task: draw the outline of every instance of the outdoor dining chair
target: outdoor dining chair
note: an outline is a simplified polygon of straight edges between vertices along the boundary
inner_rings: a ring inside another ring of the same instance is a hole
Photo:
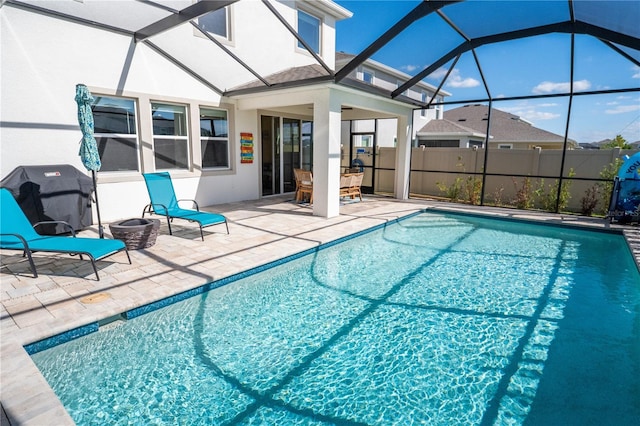
[[[296,169],[295,174],[297,182],[296,183],[296,201],[304,201],[305,195],[309,195],[309,203],[313,205],[313,179],[312,172],[307,170],[300,169]]]
[[[200,211],[199,207],[196,201],[192,199],[177,199],[171,177],[168,172],[159,172],[157,173],[149,173],[143,174],[151,202],[143,209],[142,218],[147,213],[154,213],[166,217],[170,235],[172,235],[171,223],[174,218],[183,219],[188,221],[195,222],[199,225],[202,241],[204,241],[203,227],[206,227],[224,223],[226,226],[227,234],[229,234],[228,222],[226,217],[220,214]],[[181,208],[178,203],[182,201],[191,201],[195,206],[197,210]]]
[[[81,260],[84,254],[90,258],[97,280],[100,280],[96,265],[97,261],[121,251],[125,251],[130,265],[131,260],[124,242],[115,239],[87,238],[75,237],[75,232],[71,226],[62,221],[52,221],[38,222],[32,226],[28,219],[9,190],[5,188],[0,188],[0,248],[8,250],[20,250],[28,259],[34,278],[38,277],[35,264],[32,257],[32,252],[47,252],[64,253],[72,255],[79,255]],[[51,236],[38,234],[35,228],[42,224],[53,223],[66,224],[72,236]]]

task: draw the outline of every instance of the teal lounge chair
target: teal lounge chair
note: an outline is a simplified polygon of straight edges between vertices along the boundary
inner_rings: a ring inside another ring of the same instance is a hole
[[[177,199],[169,172],[160,172],[143,174],[146,184],[151,203],[146,206],[143,211],[142,216],[144,218],[145,213],[154,213],[166,217],[170,235],[172,235],[171,222],[174,218],[184,219],[190,221],[198,223],[200,227],[201,238],[204,242],[203,228],[210,226],[225,223],[228,235],[229,231],[226,217],[220,214],[205,212],[201,212],[196,201],[189,199]],[[197,210],[180,208],[178,204],[181,201],[190,201],[195,204]]]
[[[32,256],[32,252],[44,252],[67,253],[73,255],[78,254],[82,260],[84,254],[90,258],[97,280],[99,277],[95,262],[113,254],[124,250],[131,265],[131,261],[124,242],[119,240],[75,237],[75,232],[71,226],[61,221],[49,222],[39,222],[32,226],[10,191],[5,188],[0,188],[0,248],[8,250],[16,250],[23,251],[24,255],[28,257],[29,262],[34,278],[38,276]],[[67,225],[73,237],[40,235],[36,231],[37,226],[45,223],[62,223]]]

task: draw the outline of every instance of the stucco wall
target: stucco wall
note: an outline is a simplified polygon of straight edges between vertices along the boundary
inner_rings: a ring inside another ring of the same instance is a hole
[[[1,7],[0,14],[2,47],[0,51],[1,99],[0,107],[1,137],[0,174],[2,178],[18,165],[70,164],[83,171],[78,152],[81,135],[77,121],[77,107],[74,100],[76,83],[86,84],[94,94],[127,96],[138,100],[138,133],[141,146],[141,169],[137,172],[98,172],[98,191],[103,222],[139,216],[148,199],[141,172],[153,172],[152,151],[151,122],[140,119],[148,112],[150,101],[178,102],[194,109],[200,105],[216,107],[224,100],[234,118],[230,123],[231,171],[203,172],[192,166],[189,170],[172,172],[176,189],[180,198],[195,198],[203,206],[259,198],[258,114],[255,110],[235,111],[233,101],[221,99],[220,95],[173,64],[143,43],[134,44],[130,37],[11,7]],[[264,74],[287,68],[315,62],[309,54],[297,49],[295,40],[275,17],[264,5],[249,1],[234,3],[232,11],[233,38],[228,47],[251,59],[251,66]],[[186,42],[209,46],[211,55],[193,71],[222,76],[219,83],[214,80],[215,86],[225,89],[244,82],[235,78],[245,78],[242,73],[229,72],[224,63],[231,67],[230,59],[208,40],[196,34],[189,23],[151,39],[156,44],[168,49]],[[334,60],[335,20],[326,17],[322,33],[325,59],[332,66]],[[240,164],[239,136],[241,132],[254,133],[254,164]],[[291,22],[295,22],[295,2],[275,2],[274,7]],[[198,154],[198,125],[191,122],[191,155]],[[255,37],[257,31],[263,32],[270,37]],[[290,49],[282,49],[282,44],[290,45]]]

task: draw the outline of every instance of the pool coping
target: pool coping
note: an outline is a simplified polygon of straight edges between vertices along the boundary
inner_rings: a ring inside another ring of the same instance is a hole
[[[383,229],[392,224],[400,222],[424,213],[430,210],[424,209],[356,232],[282,258],[199,286],[129,310],[99,321],[95,321],[22,346],[29,356],[37,353],[82,337],[99,331],[100,327],[105,326],[116,320],[130,320],[205,293],[243,279],[277,267],[361,236]]]
[[[293,234],[274,232],[285,240],[291,240],[297,248],[288,254],[298,258],[318,250],[321,245],[330,246],[425,211],[448,213],[459,213],[476,216],[520,221],[585,230],[622,233],[640,272],[640,227],[614,224],[602,219],[540,212],[475,206],[417,199],[403,200],[384,198],[380,201],[373,196],[365,197],[365,203],[355,203],[351,206],[344,206],[346,212],[341,211],[340,218],[331,220],[314,216],[307,205],[306,209],[296,206],[297,210],[303,210],[303,220],[308,217],[321,224],[316,228],[303,226],[304,230]],[[122,313],[165,298],[161,297],[146,303],[136,305],[134,300],[126,303],[134,303],[135,307],[118,310],[101,309],[102,315],[89,314],[86,323],[56,321],[54,328],[31,327],[26,334],[10,330],[10,338],[3,338],[0,343],[2,348],[2,382],[1,397],[3,414],[16,425],[24,426],[46,424],[71,425],[75,424],[26,351],[26,346],[62,333],[79,328],[78,324],[96,323],[98,327],[120,317]],[[229,214],[233,216],[233,209],[246,208],[245,203],[229,204]],[[208,235],[207,239],[217,238],[223,242],[231,237],[222,235]],[[163,243],[174,243],[176,237],[161,236]],[[277,211],[280,207],[277,200],[270,205],[271,211]],[[343,237],[336,237],[332,227],[339,227]],[[330,230],[329,235],[316,235],[319,230]],[[242,273],[254,268],[238,268]],[[362,222],[364,228],[352,231]],[[226,276],[222,272],[222,278],[230,279],[234,274]],[[241,220],[235,219],[231,226],[237,225]],[[201,243],[198,233],[196,247]],[[187,288],[203,287],[206,283]],[[118,267],[117,262],[107,268]],[[188,236],[185,244],[191,244]],[[374,212],[362,211],[373,208]],[[6,330],[3,321],[3,335]],[[177,261],[169,264],[180,265]],[[391,206],[384,210],[383,205]],[[350,227],[351,221],[357,224]],[[286,255],[279,260],[289,257]]]
[[[386,227],[391,224],[397,223],[427,212],[436,212],[453,215],[467,216],[512,222],[528,223],[540,226],[591,232],[621,235],[626,237],[624,229],[616,228],[594,228],[582,225],[553,222],[543,222],[538,220],[507,217],[496,217],[495,215],[478,212],[461,211],[457,209],[448,209],[444,207],[433,207],[417,211],[409,214],[336,239],[285,257],[199,286],[120,313],[108,318],[86,324],[23,346],[27,354],[31,355],[65,343],[98,331],[101,327],[118,320],[130,320],[146,314],[199,295],[290,262],[358,237]],[[640,263],[633,255],[631,244],[627,239],[627,244],[640,274]]]

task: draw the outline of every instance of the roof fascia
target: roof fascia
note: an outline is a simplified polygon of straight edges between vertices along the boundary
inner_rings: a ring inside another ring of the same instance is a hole
[[[322,83],[333,82],[333,76],[327,75],[301,80],[290,81],[279,83],[274,83],[268,86],[264,86],[245,88],[225,91],[222,96],[229,97],[260,93],[277,90],[312,85]]]
[[[239,0],[218,0],[216,1],[199,1],[181,10],[177,13],[170,15],[135,32],[135,43],[139,42],[168,30],[205,14],[225,7],[238,1]]]
[[[450,4],[462,1],[460,0],[434,1],[424,0],[388,30],[360,53],[340,70],[336,74],[336,81],[338,82],[346,78],[349,74],[381,48],[389,42],[414,22]]]
[[[323,86],[328,87],[332,86],[336,88],[365,95],[379,97],[383,98],[387,101],[404,107],[411,106],[418,106],[422,107],[420,102],[403,96],[395,99],[391,99],[388,92],[370,85],[362,84],[354,80],[347,80],[355,84],[349,84],[344,81],[338,83],[334,82],[332,76],[321,76],[310,79],[274,84],[269,87],[259,87],[231,90],[224,93],[223,96],[228,98],[239,97],[246,97],[251,95],[271,92],[275,92],[279,90],[292,89],[310,86]]]
[[[323,12],[327,13],[334,17],[337,20],[341,20],[349,18],[353,16],[352,12],[343,7],[331,0],[315,0],[309,1],[307,0],[306,3],[310,3],[313,7],[318,9]]]

